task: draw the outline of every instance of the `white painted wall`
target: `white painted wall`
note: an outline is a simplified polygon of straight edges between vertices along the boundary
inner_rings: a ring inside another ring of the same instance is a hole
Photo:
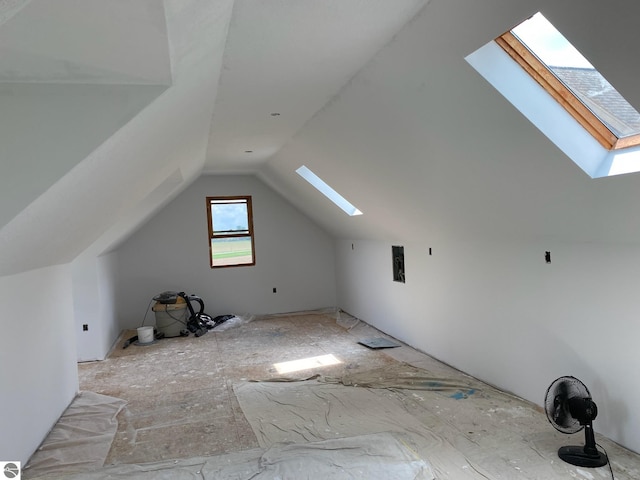
[[[501,2],[501,9],[488,8],[485,3],[460,0],[434,0],[368,64],[268,164],[266,173],[276,188],[339,240],[336,255],[338,306],[389,333],[469,373],[540,404],[549,384],[559,375],[572,374],[586,382],[601,410],[594,428],[635,451],[640,451],[640,417],[634,407],[640,391],[634,367],[640,363],[640,350],[633,345],[640,333],[637,271],[640,260],[640,222],[635,221],[640,192],[638,174],[592,180],[464,61],[466,56],[536,10],[522,2]],[[296,177],[295,170],[303,163],[365,213],[356,219],[345,218]],[[391,245],[405,245],[407,285],[392,282]],[[571,23],[571,2],[539,2],[546,16]],[[613,22],[613,14],[592,3],[604,25]],[[544,264],[544,251],[552,251],[552,264]]]
[[[100,321],[103,335],[99,345],[98,358],[105,358],[113,346],[121,331],[119,319],[117,313],[117,308],[118,300],[117,296],[118,274],[117,253],[113,252],[97,257],[98,275],[98,290]]]
[[[334,306],[336,301],[333,239],[255,176],[218,176],[204,175],[147,223],[117,250],[117,314],[123,328],[133,328],[141,325],[147,306],[154,295],[166,290],[176,290],[199,295],[205,302],[205,311],[211,315],[232,314],[266,314],[320,308]],[[206,197],[215,195],[252,195],[256,262],[255,266],[233,268],[211,269],[208,260],[209,251],[207,230]],[[149,312],[146,325],[155,321],[153,312]],[[277,294],[272,293],[272,287],[277,287]]]
[[[75,320],[74,333],[77,339],[77,361],[86,361],[102,359],[100,345],[103,334],[102,322],[100,320],[100,312],[101,306],[99,300],[97,261],[95,257],[81,256],[71,263],[73,294],[74,320]],[[88,326],[88,331],[83,330],[84,323]]]
[[[574,375],[586,383],[599,407],[599,414],[594,426],[597,431],[636,451],[640,451],[640,416],[635,405],[640,393],[636,372],[640,357],[637,341],[640,331],[637,315],[640,308],[638,268],[640,264],[640,247],[624,247],[602,244],[569,244],[554,242],[511,243],[476,241],[449,242],[441,244],[405,243],[406,284],[392,282],[391,242],[341,240],[336,244],[338,303],[341,308],[419,349],[468,373],[541,405],[547,388],[554,379],[563,375]],[[551,251],[551,265],[544,261],[544,251]]]
[[[117,283],[116,274],[116,254],[112,253],[96,257],[88,253],[79,257],[71,264],[72,274],[74,317],[75,322],[74,330],[77,341],[77,357],[78,361],[102,360],[106,357],[112,347],[120,332],[120,328],[115,309],[116,302],[115,291]],[[87,324],[87,330],[82,329]]]
[[[222,60],[227,28],[233,4],[231,0],[208,2],[193,0],[167,5],[167,24],[173,83],[163,94],[132,118],[143,97],[148,101],[164,87],[142,86],[72,86],[28,85],[14,91],[45,95],[40,103],[33,101],[32,95],[9,95],[12,87],[0,86],[0,94],[11,107],[6,121],[16,123],[7,131],[16,133],[7,154],[7,171],[0,181],[2,205],[8,207],[0,215],[0,274],[9,275],[45,266],[70,263],[93,245],[100,244],[107,249],[133,231],[140,217],[150,213],[148,200],[159,193],[170,194],[168,184],[195,179],[204,164],[209,130]],[[19,125],[27,125],[22,133],[38,129],[32,118],[37,118],[46,124],[35,138],[18,136]],[[34,232],[34,227],[48,235],[46,246]],[[135,92],[139,90],[141,96],[128,100],[124,92]],[[107,127],[120,127],[113,135],[106,139]],[[115,115],[119,105],[131,115]],[[93,118],[104,110],[106,117],[98,121]],[[101,109],[99,105],[110,100],[113,106]],[[71,137],[49,133],[64,130]],[[55,123],[72,125],[70,131]],[[40,114],[38,108],[46,108],[47,115]],[[117,116],[120,123],[107,122]],[[91,106],[84,109],[77,106],[86,104]]]
[[[0,350],[0,433],[0,450],[3,460],[27,461],[77,393],[78,385],[72,299],[71,270],[68,265],[49,267],[11,276],[0,277],[0,323],[3,341]]]
[[[262,175],[293,203],[286,202],[254,177],[203,177],[148,222],[114,253],[68,267],[40,267],[71,262],[97,241],[107,249],[124,236],[109,233],[110,226],[126,223],[127,234],[136,224],[122,221],[136,205],[192,177],[204,162],[228,26],[234,1],[167,3],[167,27],[173,70],[173,86],[128,123],[104,123],[104,129],[122,127],[109,139],[96,135],[91,144],[68,143],[78,155],[47,154],[39,142],[24,151],[18,140],[32,140],[32,133],[14,122],[28,120],[24,105],[36,107],[35,94],[46,93],[48,127],[54,127],[59,112],[62,86],[3,86],[4,102],[15,113],[6,120],[27,136],[15,136],[4,193],[0,235],[0,269],[6,275],[38,268],[32,272],[0,278],[1,318],[7,345],[1,350],[2,432],[22,432],[14,438],[2,437],[2,450],[25,460],[77,390],[75,333],[84,316],[98,322],[100,336],[80,347],[99,357],[122,329],[139,325],[151,296],[165,289],[183,289],[203,296],[209,313],[266,313],[338,305],[404,340],[482,378],[537,402],[555,375],[574,373],[588,384],[602,408],[595,428],[638,451],[640,440],[632,428],[639,423],[630,398],[638,398],[638,385],[625,383],[640,359],[631,342],[638,335],[635,268],[639,258],[640,222],[634,221],[640,199],[638,175],[591,181],[465,62],[464,57],[540,7],[554,23],[590,48],[588,56],[634,105],[639,105],[638,62],[628,62],[640,41],[634,23],[638,7],[625,0],[583,3],[542,0],[538,4],[502,0],[491,5],[463,0],[434,0],[368,64],[272,158]],[[204,198],[207,194],[254,194],[258,266],[214,271],[208,268]],[[345,217],[294,173],[303,162],[365,212],[356,219]],[[406,246],[407,285],[391,283],[390,246],[395,239]],[[326,230],[341,238],[371,239],[339,242],[336,302],[333,245]],[[36,152],[36,168],[52,162],[44,177],[35,179],[27,151]],[[553,251],[553,265],[541,264],[544,249]],[[80,123],[93,116],[76,108]],[[45,249],[36,230],[50,235]],[[100,317],[90,316],[99,304]]]

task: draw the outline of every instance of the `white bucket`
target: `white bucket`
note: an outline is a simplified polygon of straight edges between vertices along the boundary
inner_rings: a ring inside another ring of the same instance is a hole
[[[154,327],[150,326],[146,326],[137,328],[138,338],[138,344],[146,344],[154,342]]]

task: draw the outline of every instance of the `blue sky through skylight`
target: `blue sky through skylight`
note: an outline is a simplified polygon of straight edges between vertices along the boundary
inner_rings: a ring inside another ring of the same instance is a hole
[[[594,68],[589,62],[542,14],[538,12],[529,19],[523,22],[511,31],[538,56],[542,62],[549,66],[558,66],[588,68]]]
[[[541,13],[537,13],[510,31],[517,37],[518,41],[527,47],[566,87],[596,118],[603,125],[619,139],[631,137],[640,133],[640,115],[600,73],[586,59]]]
[[[640,171],[640,114],[615,89],[539,12],[493,41],[489,42],[465,58],[473,67],[561,150],[592,178],[597,178]],[[565,100],[567,92],[575,97],[567,99],[576,109],[568,110]],[[547,81],[548,74],[554,75],[557,81]],[[524,46],[528,51],[520,50]]]

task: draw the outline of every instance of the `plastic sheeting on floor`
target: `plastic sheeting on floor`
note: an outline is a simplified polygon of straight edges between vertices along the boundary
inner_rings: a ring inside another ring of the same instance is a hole
[[[381,375],[389,378],[389,388],[384,388],[384,381],[376,382],[376,388],[356,388],[339,383],[325,383],[315,380],[292,382],[252,382],[233,386],[238,400],[262,448],[282,442],[305,443],[345,437],[376,434],[385,432],[401,436],[417,455],[428,463],[437,478],[484,479],[520,478],[530,480],[546,480],[566,478],[588,479],[608,477],[608,467],[586,470],[575,467],[559,460],[556,452],[559,445],[582,442],[580,438],[569,439],[551,428],[544,414],[526,402],[487,386],[480,391],[473,389],[458,391],[455,387],[468,387],[466,380],[455,382],[454,389],[398,389],[398,382],[390,375]],[[389,478],[382,475],[371,478]]]
[[[235,386],[234,390],[244,413],[252,427],[260,445],[266,447],[282,442],[304,443],[345,437],[389,433],[403,436],[405,442],[423,459],[429,463],[438,478],[482,478],[473,475],[467,458],[436,431],[432,431],[403,405],[403,396],[391,390],[348,387],[340,384],[324,384],[313,380],[293,383],[246,383]],[[371,478],[387,478],[382,474]],[[460,476],[449,476],[451,471]]]
[[[313,480],[384,479],[429,480],[436,479],[428,464],[422,460],[408,447],[390,434],[379,434],[336,439],[300,444],[277,444],[268,449],[260,458],[258,467],[252,476],[234,477],[237,466],[232,465],[212,470],[205,468],[206,478],[247,480],[298,479],[303,478]]]
[[[23,478],[27,479],[40,477],[46,474],[83,472],[102,467],[107,456],[117,429],[117,423],[116,416],[127,403],[123,400],[91,392],[80,392],[65,411],[43,442],[30,459],[23,471]]]
[[[122,465],[104,468],[99,471],[70,476],[50,478],[65,478],[69,480],[104,480],[108,479],[155,480],[271,480],[275,479],[342,480],[378,479],[393,480],[434,480],[435,476],[427,463],[423,461],[401,440],[390,434],[380,434],[342,438],[302,444],[276,444],[265,451],[255,449],[226,455],[187,460],[160,462],[141,465]]]
[[[609,478],[607,468],[585,469],[572,466],[557,459],[557,446],[583,441],[580,437],[571,439],[551,428],[545,416],[526,402],[488,387],[465,396],[454,390],[430,390],[383,388],[355,388],[342,383],[305,382],[243,383],[233,387],[243,411],[260,441],[261,448],[211,457],[202,457],[141,464],[125,464],[96,468],[89,472],[74,474],[56,472],[47,468],[46,480],[262,480],[271,479],[294,480],[305,478],[317,480],[338,479],[409,479],[418,480],[438,478],[492,480],[515,478],[532,480]],[[616,479],[627,480],[638,479],[635,457],[604,438],[597,438],[613,458]]]
[[[346,387],[342,385],[323,384],[313,381],[295,383],[248,383],[236,385],[234,389],[241,407],[255,434],[261,447],[266,448],[277,443],[302,443],[385,432],[403,433],[408,431],[423,434],[422,429],[416,432],[416,419],[399,407],[391,392]]]
[[[426,370],[400,361],[397,365],[389,365],[374,369],[349,373],[338,377],[315,375],[300,377],[277,377],[254,381],[261,382],[296,382],[316,379],[320,382],[370,388],[400,389],[415,390],[444,391],[458,392],[457,395],[467,395],[471,392],[475,393],[489,387],[471,378],[458,379],[450,377],[437,376]]]

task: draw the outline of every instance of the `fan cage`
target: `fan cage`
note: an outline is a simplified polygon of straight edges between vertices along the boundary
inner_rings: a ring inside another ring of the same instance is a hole
[[[573,418],[568,410],[568,405],[566,400],[573,397],[591,397],[589,390],[580,380],[572,376],[563,376],[555,380],[549,387],[545,396],[545,411],[548,419],[553,426],[562,433],[571,434],[581,431],[584,427],[577,419]]]

